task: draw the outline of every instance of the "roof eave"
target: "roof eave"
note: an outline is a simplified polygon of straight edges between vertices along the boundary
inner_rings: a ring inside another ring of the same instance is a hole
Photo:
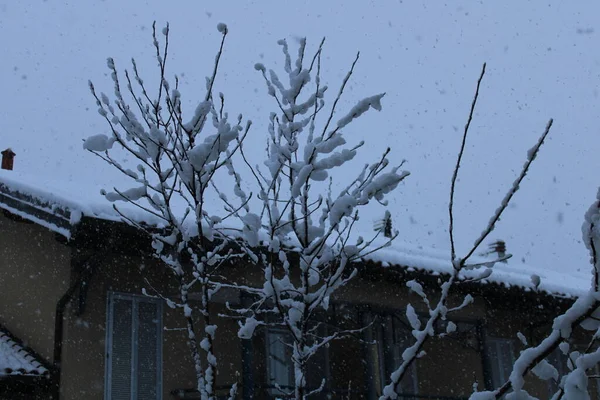
[[[71,212],[68,208],[46,203],[35,197],[11,189],[6,185],[0,182],[0,208],[12,214],[24,219],[45,227],[69,239],[71,236],[73,225],[71,222]]]

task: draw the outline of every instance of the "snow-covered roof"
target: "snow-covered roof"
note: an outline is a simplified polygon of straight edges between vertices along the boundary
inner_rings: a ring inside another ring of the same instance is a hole
[[[112,205],[101,196],[98,188],[92,185],[87,188],[85,183],[74,183],[68,186],[63,182],[54,182],[48,179],[32,176],[15,171],[0,170],[0,207],[14,214],[44,226],[53,231],[70,239],[71,228],[79,222],[82,216],[114,221],[121,221],[121,216],[113,209]],[[136,209],[120,206],[120,209],[125,210],[130,217],[139,222],[154,224],[158,222],[154,216]]]
[[[0,377],[15,376],[44,376],[49,374],[49,372],[36,357],[21,344],[7,331],[0,326]]]
[[[26,175],[16,171],[0,170],[0,207],[15,214],[44,226],[70,239],[71,228],[79,222],[81,216],[85,216],[107,220],[120,221],[121,217],[104,198],[97,187],[87,187],[80,185],[67,185]],[[493,267],[493,273],[481,282],[492,282],[503,285],[519,287],[527,291],[536,290],[559,296],[577,297],[588,291],[591,279],[583,273],[575,273],[569,274],[550,269],[531,266],[510,259],[505,263],[496,263]],[[399,266],[417,270],[432,274],[449,274],[452,270],[448,251],[409,245],[395,241],[392,245],[381,249],[364,258],[390,267]],[[155,217],[132,208],[124,208],[120,205],[120,210],[126,210],[128,216],[139,222],[154,224],[158,222]],[[470,270],[464,272],[463,278],[473,278],[482,272]],[[472,257],[470,263],[483,263],[491,260],[481,257]],[[35,214],[37,210],[54,218],[43,218]],[[536,288],[531,276],[540,277],[540,283]],[[29,208],[29,212],[23,210]]]
[[[514,286],[519,287],[526,291],[536,290],[557,296],[568,297],[578,297],[590,290],[591,278],[581,273],[573,274],[568,274],[547,268],[535,267],[510,259],[506,262],[497,262],[492,266],[493,273],[480,282],[485,283],[492,282],[509,287]],[[450,259],[450,252],[398,243],[394,242],[391,246],[384,248],[365,257],[365,258],[391,268],[398,266],[406,267],[410,269],[422,271],[436,275],[443,274],[450,274],[453,268]],[[461,273],[461,278],[468,279],[481,275],[482,270],[466,270]],[[468,262],[472,264],[489,262],[490,258],[478,257],[471,257]],[[532,277],[539,277],[539,283],[537,289]]]

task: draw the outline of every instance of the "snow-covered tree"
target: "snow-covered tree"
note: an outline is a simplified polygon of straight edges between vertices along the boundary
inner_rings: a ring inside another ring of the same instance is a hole
[[[180,309],[184,318],[199,391],[202,399],[215,399],[215,379],[219,362],[213,346],[217,329],[211,310],[213,295],[224,285],[218,269],[236,257],[246,257],[262,269],[263,281],[259,287],[235,287],[248,293],[251,301],[242,308],[231,306],[230,311],[241,317],[238,335],[243,339],[251,338],[259,326],[286,330],[294,373],[293,388],[278,388],[282,397],[307,398],[320,392],[325,384],[310,386],[307,378],[312,358],[333,341],[361,331],[335,330],[324,326],[321,317],[327,311],[332,296],[357,275],[354,262],[379,248],[385,228],[366,240],[353,234],[360,208],[372,202],[385,203],[385,199],[409,174],[398,165],[390,166],[388,148],[378,160],[364,166],[356,176],[348,180],[348,167],[364,143],[348,146],[343,133],[370,109],[380,110],[383,93],[360,100],[345,113],[339,114],[340,101],[359,59],[358,54],[329,107],[325,103],[326,86],[321,81],[322,42],[312,57],[306,57],[306,40],[300,40],[297,55],[292,58],[286,41],[279,42],[283,50],[285,79],[259,63],[254,67],[263,77],[276,111],[269,116],[267,156],[263,166],[253,165],[251,157],[244,152],[244,140],[251,126],[240,117],[231,120],[224,110],[224,95],[214,98],[213,89],[228,28],[223,24],[217,25],[222,38],[211,76],[206,79],[206,95],[188,118],[176,78],[173,87],[165,74],[170,28],[163,29],[164,45],[153,28],[153,38],[160,78],[152,94],[132,59],[132,70],[119,74],[112,58],[107,61],[114,87],[113,100],[89,84],[100,114],[109,126],[109,135],[95,135],[84,141],[84,148],[102,158],[131,181],[129,185],[103,193],[107,200],[127,205],[114,207],[124,221],[150,234],[155,254],[172,273],[180,293],[175,300],[153,290],[146,294],[164,299],[170,307]],[[554,399],[588,399],[588,379],[597,378],[590,370],[600,362],[600,258],[597,252],[600,245],[600,193],[586,215],[582,234],[592,256],[592,289],[555,320],[551,331],[544,340],[521,351],[508,381],[493,391],[473,392],[471,399],[533,398],[524,391],[524,378],[530,371],[541,379],[556,379],[560,385]],[[450,293],[468,270],[472,282],[490,277],[495,263],[510,258],[509,254],[481,264],[471,259],[492,232],[518,190],[552,127],[551,119],[536,144],[528,152],[523,168],[473,245],[460,258],[455,246],[454,201],[456,184],[485,69],[484,65],[476,88],[452,177],[448,210],[452,271],[432,299],[417,280],[405,285],[422,298],[428,313],[422,322],[410,303],[405,310],[415,341],[402,353],[402,362],[391,375],[381,399],[397,399],[400,394],[400,384],[412,365],[425,355],[423,349],[429,338],[446,336],[456,325],[438,323],[473,302],[468,294],[458,307],[449,307]],[[233,160],[245,163],[258,195],[253,202],[244,190]],[[577,327],[592,332],[587,349],[579,351],[569,348],[569,340]],[[546,358],[558,348],[568,357],[568,372],[562,378]],[[120,163],[122,155],[132,156],[138,164],[135,171]],[[230,176],[233,189],[222,190],[215,177]],[[238,233],[227,226],[227,219],[242,222]],[[209,207],[213,199],[220,199],[218,211]],[[396,237],[396,232],[382,240],[387,245]],[[197,303],[189,299],[192,292],[200,294]],[[435,330],[440,326],[447,326],[443,332]],[[236,394],[235,384],[229,397]]]
[[[179,90],[179,81],[176,76],[174,85],[168,80],[166,71],[169,42],[169,25],[162,30],[163,45],[153,24],[153,43],[158,64],[159,76],[154,92],[141,77],[136,62],[132,59],[132,71],[124,70],[124,80],[112,58],[107,59],[114,87],[114,99],[97,92],[93,84],[89,84],[100,114],[106,121],[110,133],[93,136],[84,141],[84,148],[102,158],[129,180],[130,185],[102,193],[110,202],[124,202],[128,207],[113,205],[124,221],[151,235],[154,253],[172,273],[179,289],[179,299],[168,298],[155,291],[144,291],[148,295],[156,296],[165,300],[168,306],[180,309],[186,322],[188,339],[197,379],[197,387],[202,399],[215,399],[215,381],[218,366],[213,344],[217,328],[211,312],[212,298],[220,287],[216,275],[220,267],[234,257],[244,255],[244,251],[232,251],[237,237],[224,228],[224,221],[231,217],[236,218],[247,205],[249,198],[241,189],[239,176],[233,168],[232,158],[241,145],[250,127],[250,123],[243,124],[241,115],[232,120],[223,110],[224,96],[219,95],[220,103],[213,97],[213,89],[228,29],[224,23],[217,26],[222,38],[212,73],[206,80],[206,93],[191,115],[184,111],[183,97]],[[236,199],[232,200],[227,198],[215,184],[217,174],[231,175]],[[132,170],[118,162],[124,154],[132,157],[137,163],[137,170]],[[218,207],[209,208],[211,195],[222,200]],[[190,292],[199,294],[199,301],[190,301]],[[132,212],[141,211],[142,218],[132,216]],[[235,396],[235,384],[230,395]],[[142,220],[152,222],[145,225]]]
[[[586,212],[582,229],[583,240],[590,253],[592,278],[590,290],[575,301],[569,309],[555,318],[550,332],[540,343],[523,350],[515,362],[508,380],[500,387],[492,391],[476,392],[471,396],[471,400],[486,400],[508,398],[529,400],[534,398],[523,389],[525,376],[530,372],[544,380],[553,379],[559,382],[557,391],[551,399],[590,400],[588,388],[590,380],[599,378],[596,367],[600,362],[600,349],[599,345],[600,335],[600,258],[598,252],[600,245],[600,189],[595,201]],[[560,376],[558,370],[548,362],[548,357],[557,349],[566,355],[566,374]],[[577,329],[589,332],[589,342],[583,351],[570,347],[570,340]]]
[[[356,272],[352,262],[374,250],[374,238],[384,235],[379,231],[367,240],[352,237],[353,227],[358,219],[358,209],[373,201],[385,203],[385,197],[408,176],[408,172],[400,170],[402,164],[391,167],[388,159],[389,147],[375,163],[365,165],[355,177],[348,178],[348,164],[356,155],[363,142],[347,147],[343,132],[351,128],[351,123],[371,109],[380,110],[383,93],[362,99],[345,114],[337,115],[339,102],[352,75],[359,57],[355,59],[330,107],[325,106],[326,85],[321,80],[321,60],[323,41],[313,57],[306,57],[306,39],[301,39],[296,57],[291,57],[286,40],[279,41],[283,51],[285,79],[259,63],[254,67],[264,78],[269,96],[273,99],[278,112],[270,115],[266,168],[251,165],[242,147],[241,152],[254,175],[262,208],[255,214],[246,214],[245,228],[257,238],[249,245],[259,245],[258,230],[266,230],[265,245],[259,253],[259,262],[264,271],[264,286],[258,290],[248,288],[255,302],[238,312],[246,316],[238,335],[244,339],[251,338],[256,327],[262,325],[277,326],[287,331],[294,373],[293,391],[289,388],[279,388],[281,396],[304,399],[322,390],[324,382],[309,388],[307,380],[309,362],[321,348],[353,332],[340,330],[326,332],[317,316],[327,310],[332,295],[354,277]],[[333,174],[337,169],[338,173],[334,181]]]
[[[435,302],[430,300],[419,282],[415,281],[407,282],[407,287],[422,298],[427,309],[429,316],[423,325],[419,319],[411,303],[407,305],[406,315],[413,330],[414,343],[405,350],[402,355],[403,362],[391,374],[389,383],[384,389],[380,399],[397,399],[401,388],[400,383],[412,364],[425,355],[423,348],[429,339],[436,336],[442,337],[450,332],[438,332],[435,328],[440,320],[446,320],[455,312],[460,310],[472,303],[473,297],[467,293],[459,307],[449,308],[448,302],[451,291],[458,282],[466,270],[478,270],[482,271],[470,281],[479,281],[488,277],[493,273],[492,267],[496,262],[506,260],[510,255],[489,262],[479,263],[469,263],[469,260],[494,229],[524,179],[547,136],[552,125],[551,119],[536,144],[527,152],[527,159],[519,174],[479,236],[463,257],[458,257],[455,245],[454,228],[454,200],[456,183],[461,164],[470,127],[479,95],[480,87],[486,68],[484,64],[478,80],[475,93],[464,129],[460,148],[451,180],[450,196],[448,209],[449,215],[449,238],[451,251],[450,258],[453,268],[449,278],[440,285],[439,296]],[[449,327],[455,327],[455,324],[448,324]]]
[[[541,380],[553,379],[560,384],[552,399],[589,399],[588,387],[589,379],[599,379],[595,368],[600,362],[600,281],[600,258],[597,250],[600,245],[600,190],[596,200],[586,214],[583,226],[583,239],[591,254],[592,274],[592,284],[589,292],[577,299],[568,310],[554,319],[552,330],[539,344],[525,348],[515,362],[508,381],[493,391],[474,391],[471,400],[512,399],[536,399],[523,389],[526,375],[530,372]],[[500,255],[497,259],[481,263],[468,263],[471,258],[493,230],[523,181],[551,129],[553,121],[549,121],[537,142],[527,153],[527,157],[522,169],[479,236],[464,256],[458,257],[455,245],[454,220],[454,205],[455,187],[472,119],[479,95],[480,84],[485,74],[485,63],[478,82],[466,125],[463,132],[462,141],[451,180],[449,207],[449,237],[453,269],[448,279],[441,283],[436,302],[431,301],[418,281],[407,282],[407,287],[421,297],[428,310],[428,317],[424,323],[417,317],[412,304],[407,305],[406,315],[413,330],[414,343],[404,350],[402,357],[403,361],[391,375],[380,399],[398,399],[400,392],[400,383],[412,364],[422,357],[427,356],[423,350],[425,344],[430,338],[446,336],[450,331],[437,332],[435,328],[440,320],[451,319],[452,313],[469,305],[473,299],[471,295],[466,295],[461,305],[450,309],[448,303],[451,291],[463,278],[466,270],[480,270],[477,275],[468,281],[478,281],[489,277],[493,272],[494,264],[508,259],[511,255]],[[569,343],[577,327],[592,332],[584,352],[571,349]],[[561,377],[558,371],[547,359],[557,349],[567,356],[567,373]],[[539,287],[539,276],[532,276],[532,282]],[[457,325],[450,323],[446,327],[454,329]],[[527,346],[523,336],[520,341]]]

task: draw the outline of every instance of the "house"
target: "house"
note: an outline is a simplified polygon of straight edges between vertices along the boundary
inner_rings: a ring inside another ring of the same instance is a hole
[[[171,309],[155,298],[142,295],[142,290],[174,297],[177,289],[166,270],[153,257],[147,237],[121,221],[109,206],[82,201],[75,192],[61,194],[58,188],[14,171],[0,171],[0,371],[0,399],[161,399],[196,398],[195,379],[180,311]],[[427,355],[412,367],[402,383],[406,399],[462,399],[468,397],[476,381],[479,388],[492,388],[505,381],[521,346],[517,333],[536,344],[550,328],[554,316],[567,308],[589,285],[586,279],[508,262],[495,267],[495,272],[483,282],[461,281],[450,300],[458,306],[467,292],[474,295],[475,302],[455,315],[456,330],[445,337],[432,339],[426,348]],[[446,253],[397,245],[375,253],[358,266],[358,277],[339,293],[322,317],[325,327],[367,328],[362,334],[337,341],[317,355],[308,377],[309,385],[317,387],[323,377],[327,378],[323,393],[314,398],[349,399],[376,399],[411,337],[404,311],[409,300],[421,314],[425,312],[420,298],[406,289],[406,282],[417,278],[429,292],[451,268]],[[274,329],[262,329],[250,340],[237,339],[238,324],[233,318],[219,319],[216,351],[220,358],[217,386],[224,396],[232,384],[239,383],[239,399],[270,399],[280,395],[275,383],[284,388],[292,385],[293,373],[288,362],[287,332]],[[261,273],[239,262],[228,267],[227,273],[244,283],[258,285]],[[526,389],[542,398],[548,397],[557,384],[529,377]],[[220,295],[214,314],[226,312],[225,304],[244,304],[245,294],[231,290]],[[560,372],[565,372],[564,356],[559,352],[551,357]],[[597,386],[591,387],[592,398],[600,398]],[[532,274],[542,277],[539,286],[531,281]]]

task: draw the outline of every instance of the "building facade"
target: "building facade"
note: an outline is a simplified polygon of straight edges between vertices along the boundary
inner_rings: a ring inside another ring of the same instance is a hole
[[[73,217],[71,206],[48,202],[41,196],[0,181],[0,324],[32,352],[47,372],[38,373],[35,381],[19,385],[15,384],[27,374],[2,374],[0,356],[0,394],[3,398],[76,399],[169,399],[198,397],[182,311],[169,308],[158,296],[177,298],[177,283],[152,255],[148,239],[128,225],[94,216]],[[574,301],[571,296],[493,281],[459,283],[450,299],[451,306],[459,306],[468,292],[476,300],[436,328],[442,333],[450,322],[457,327],[443,337],[431,338],[425,349],[426,353],[408,372],[401,384],[405,399],[467,399],[475,384],[480,390],[497,387],[508,378],[513,363],[523,345],[518,337],[537,344],[550,329],[553,319]],[[314,399],[377,399],[413,336],[404,311],[410,302],[424,319],[428,312],[420,297],[406,289],[406,282],[417,278],[433,298],[443,274],[425,266],[396,264],[373,258],[358,265],[358,276],[335,296],[328,310],[319,316],[321,334],[338,329],[353,329],[361,332],[333,342],[314,357],[308,378],[310,388],[324,387]],[[288,333],[282,329],[263,327],[249,340],[239,340],[237,319],[223,316],[229,307],[242,306],[249,300],[247,294],[231,289],[218,294],[212,312],[218,326],[215,347],[220,370],[215,382],[220,394],[226,396],[232,384],[237,383],[239,399],[272,399],[286,397],[282,392],[294,387]],[[262,273],[243,261],[228,266],[225,274],[247,285],[260,286]],[[527,378],[527,391],[545,399],[558,387],[555,381],[542,381],[532,376]],[[558,352],[550,358],[560,372],[565,372],[565,357]],[[592,398],[600,398],[595,384],[591,389]]]

